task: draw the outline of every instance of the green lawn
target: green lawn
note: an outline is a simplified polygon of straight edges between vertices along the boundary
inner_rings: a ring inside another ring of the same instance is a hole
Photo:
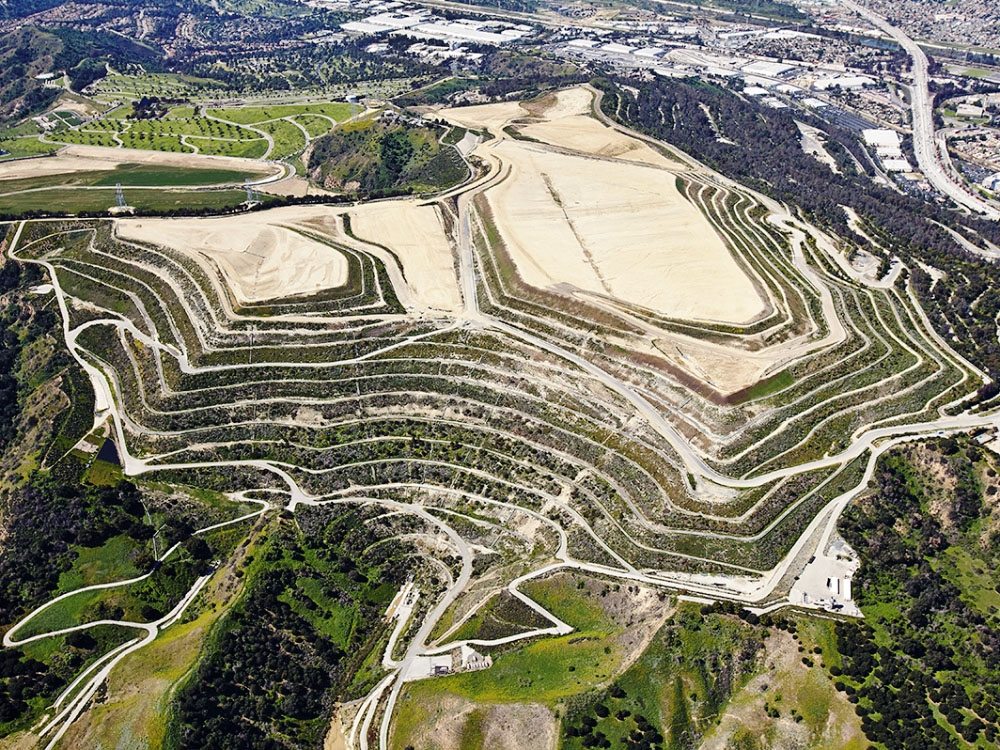
[[[352,116],[355,105],[344,102],[311,103],[282,105],[254,106],[208,110],[209,115],[240,124],[254,124],[285,117],[304,115],[323,115],[339,122],[343,121]]]
[[[302,151],[306,146],[305,134],[294,124],[285,120],[277,120],[271,122],[259,123],[254,127],[269,133],[274,140],[274,147],[269,155],[269,159],[281,159],[290,157]]]
[[[96,485],[113,485],[120,481],[123,477],[122,471],[119,465],[107,461],[99,460],[95,460],[85,475],[85,480]]]
[[[68,173],[10,180],[0,180],[0,195],[41,188],[78,186],[111,187],[120,184],[124,187],[134,186],[155,187],[234,185],[243,183],[245,179],[258,177],[263,173],[247,171],[223,169],[207,169],[134,164],[122,164],[111,170],[99,170]]]
[[[193,153],[192,149],[183,143],[179,135],[126,130],[118,134],[124,148],[149,150],[179,153]]]
[[[81,548],[78,556],[71,569],[62,573],[59,578],[58,591],[63,592],[77,589],[85,586],[132,578],[143,573],[129,559],[139,546],[135,541],[123,534],[107,540],[101,547]]]
[[[15,634],[19,639],[79,625],[84,621],[84,612],[94,603],[104,595],[103,590],[93,590],[68,596],[43,610]]]
[[[263,157],[267,151],[267,140],[261,137],[252,140],[228,141],[190,136],[186,139],[190,144],[198,148],[200,154],[213,155],[258,159]]]
[[[88,123],[79,130],[63,129],[50,135],[50,139],[59,143],[115,147],[121,145],[127,148],[182,153],[194,153],[194,147],[207,154],[258,158],[266,151],[266,141],[257,133],[239,125],[197,116],[193,107],[175,107],[166,118],[130,120],[132,109],[130,105],[114,111],[104,118]],[[183,142],[189,138],[193,140],[190,144]],[[304,140],[299,132],[299,139]]]
[[[165,187],[184,186],[204,186],[242,183],[247,177],[254,178],[259,177],[262,173],[249,171],[225,169],[178,168],[133,164],[122,164],[91,184],[98,186],[112,186],[116,184]]]
[[[171,108],[168,112],[167,117],[177,119],[189,119],[195,117],[195,108],[192,106],[178,106]]]
[[[546,638],[532,643],[518,650],[497,656],[491,669],[459,674],[422,683],[419,688],[454,693],[476,701],[491,703],[514,702],[536,702],[554,704],[570,696],[586,691],[596,684],[607,681],[613,674],[618,658],[613,647],[610,654],[605,652],[606,639],[614,633],[606,631],[584,631],[556,638]]]
[[[57,144],[51,144],[43,143],[35,137],[25,137],[9,138],[4,140],[0,140],[0,148],[5,152],[0,159],[7,159],[41,155],[52,153],[58,150],[61,146]]]
[[[295,121],[306,128],[311,138],[318,137],[327,133],[334,127],[334,123],[328,118],[310,114],[294,116]]]
[[[182,105],[171,108],[165,118],[130,120],[134,113],[132,105],[127,104],[77,130],[64,127],[48,137],[59,144],[116,147],[177,153],[197,153],[259,159],[266,155],[274,159],[285,159],[301,152],[309,139],[321,136],[352,115],[355,106],[344,102],[319,102],[321,103],[246,107],[209,110],[209,114],[226,122],[199,116],[194,106]],[[149,95],[171,96],[182,98],[213,83],[175,76],[111,76],[102,82],[103,92],[127,98]],[[42,143],[30,136],[0,140],[0,147],[18,156],[54,151],[60,147]],[[252,124],[272,136],[275,148],[267,155],[267,140],[258,133],[243,126]],[[67,116],[69,125],[81,121]],[[294,118],[295,122],[281,118]]]
[[[564,574],[527,582],[521,587],[521,591],[571,626],[580,630],[592,630],[607,629],[608,620],[599,602],[585,593],[583,588],[578,588],[579,582],[584,579],[576,576]]]
[[[455,126],[442,138],[442,142],[453,146],[463,140],[467,133],[467,129],[460,126]]]
[[[794,376],[786,369],[759,382],[745,390],[733,395],[730,399],[732,403],[737,404],[769,396],[791,386],[795,381]]]
[[[482,702],[540,702],[554,705],[569,696],[583,692],[613,677],[621,660],[620,649],[613,639],[622,629],[605,614],[598,596],[591,588],[577,587],[584,577],[568,574],[558,574],[526,584],[521,590],[577,630],[569,635],[532,640],[522,647],[496,655],[492,669],[455,675],[420,683],[416,690],[444,691]]]
[[[105,211],[116,205],[114,188],[95,189],[54,188],[27,193],[0,196],[0,214],[17,215],[33,211],[66,211],[72,213]],[[160,210],[181,209],[196,210],[204,208],[220,209],[238,206],[246,200],[246,193],[242,190],[184,190],[130,189],[124,191],[125,200],[130,206],[145,210]]]
[[[93,146],[98,146],[110,148],[114,148],[118,146],[117,142],[115,141],[113,132],[99,129],[96,130],[88,129],[82,130],[66,130],[51,135],[50,140],[57,141],[61,144]]]

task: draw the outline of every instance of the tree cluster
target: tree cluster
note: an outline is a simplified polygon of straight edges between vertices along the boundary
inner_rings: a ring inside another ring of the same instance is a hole
[[[958,747],[956,741],[935,712],[969,743],[981,738],[992,744],[998,736],[996,697],[1000,692],[1000,628],[995,611],[988,615],[968,603],[965,593],[946,576],[951,563],[946,555],[952,547],[978,550],[996,571],[996,553],[982,550],[974,521],[982,515],[983,490],[976,477],[981,456],[969,441],[940,440],[930,460],[942,468],[955,489],[940,497],[940,476],[929,485],[911,455],[896,451],[879,462],[875,493],[847,510],[840,526],[846,539],[860,553],[862,565],[854,587],[859,604],[888,606],[895,616],[876,608],[866,624],[839,623],[835,629],[843,666],[831,672],[838,678],[836,684],[854,704],[868,738],[889,748]],[[888,646],[876,643],[876,630],[888,635]],[[928,493],[935,493],[935,511]]]

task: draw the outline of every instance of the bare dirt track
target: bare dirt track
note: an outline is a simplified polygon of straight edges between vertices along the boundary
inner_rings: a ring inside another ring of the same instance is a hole
[[[228,169],[244,171],[250,174],[264,176],[281,174],[283,168],[255,160],[227,157],[160,152],[143,150],[74,145],[60,150],[58,154],[51,157],[24,159],[0,163],[0,180],[28,178],[93,171],[112,170],[122,165],[133,164],[191,169]]]

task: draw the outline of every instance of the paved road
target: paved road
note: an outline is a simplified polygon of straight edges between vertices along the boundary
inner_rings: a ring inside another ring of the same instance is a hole
[[[933,103],[928,87],[929,78],[927,57],[921,48],[901,30],[891,24],[881,16],[851,0],[841,0],[842,4],[869,21],[896,41],[912,58],[913,83],[911,91],[912,125],[914,149],[919,167],[927,179],[936,189],[959,205],[995,220],[1000,218],[1000,211],[990,203],[972,194],[952,179],[937,150],[933,117]]]

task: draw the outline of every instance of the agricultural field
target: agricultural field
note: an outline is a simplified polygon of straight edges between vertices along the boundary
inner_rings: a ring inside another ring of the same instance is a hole
[[[116,188],[120,184],[127,202],[136,209],[166,211],[182,208],[192,210],[232,208],[246,201],[246,191],[218,189],[281,175],[281,168],[248,160],[219,158],[213,159],[184,159],[164,153],[135,150],[112,150],[81,146],[73,146],[50,158],[0,163],[0,200],[3,213],[16,215],[35,211],[54,212],[101,212],[117,205]]]
[[[872,279],[849,262],[850,247],[794,210],[600,114],[600,90],[581,85],[525,100],[435,110],[433,117],[354,112],[348,105],[321,103],[212,108],[169,102],[162,118],[138,117],[152,105],[139,99],[95,122],[113,140],[189,148],[192,141],[267,143],[262,159],[302,159],[306,178],[339,196],[310,195],[302,204],[207,217],[106,216],[17,221],[4,225],[7,350],[11,454],[0,475],[12,484],[12,557],[0,556],[6,671],[0,672],[0,728],[25,747],[320,747],[440,750],[609,747],[718,749],[984,747],[997,738],[996,616],[997,462],[987,450],[997,423],[988,409],[970,410],[989,378],[935,330],[904,276]],[[225,209],[246,201],[240,178],[280,178],[290,166],[150,150],[76,149],[70,155],[0,165],[0,212],[106,209],[121,184],[126,202],[142,210]],[[99,153],[152,156],[100,162]],[[49,526],[66,530],[45,547]]]
[[[83,159],[67,164],[69,159],[56,159],[60,164],[32,164],[33,177],[19,177],[15,175],[25,170],[11,170],[7,173],[0,167],[0,195],[54,187],[113,187],[119,184],[124,187],[141,186],[151,187],[206,186],[237,184],[249,177],[258,177],[259,172],[235,169],[161,166],[135,163],[120,163],[112,165],[100,160],[93,160],[95,169],[88,170]]]

